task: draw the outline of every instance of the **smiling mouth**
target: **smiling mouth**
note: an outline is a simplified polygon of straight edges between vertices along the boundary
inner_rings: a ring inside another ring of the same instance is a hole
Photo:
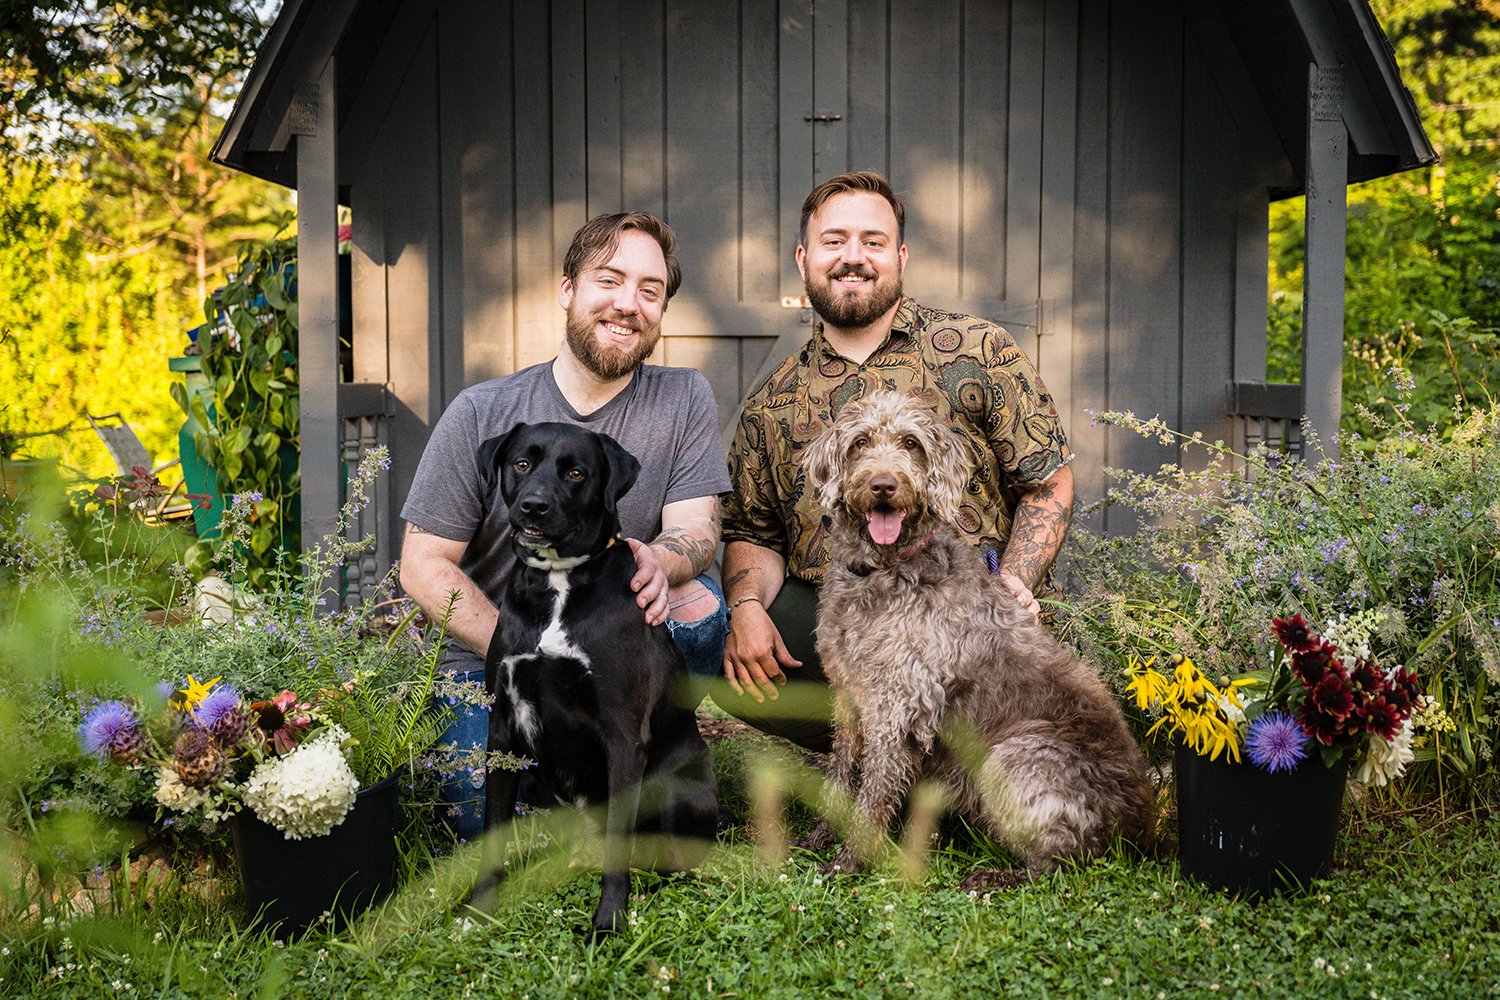
[[[625,339],[635,335],[638,331],[633,328],[609,321],[602,321],[602,325],[607,333],[618,338]]]

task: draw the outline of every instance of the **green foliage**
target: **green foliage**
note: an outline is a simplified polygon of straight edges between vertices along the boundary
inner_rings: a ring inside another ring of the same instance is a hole
[[[0,35],[7,57],[0,71],[0,145],[28,152],[84,141],[86,123],[113,116],[155,112],[169,106],[203,80],[236,75],[248,69],[254,48],[265,29],[260,17],[265,5],[254,0],[192,0],[184,3],[84,0],[13,0],[0,7]]]
[[[1425,127],[1443,161],[1429,167],[1357,185],[1349,189],[1343,428],[1370,438],[1376,431],[1359,410],[1386,404],[1390,367],[1424,373],[1418,397],[1412,402],[1414,420],[1446,426],[1454,397],[1480,386],[1482,400],[1500,378],[1500,197],[1500,23],[1492,6],[1475,0],[1377,0],[1373,6],[1390,38]],[[1273,205],[1271,216],[1270,308],[1268,379],[1300,381],[1300,294],[1305,247],[1301,199]]]
[[[300,491],[300,398],[297,366],[298,324],[294,239],[280,238],[267,242],[245,244],[240,248],[237,271],[204,305],[210,324],[200,339],[203,372],[213,389],[213,413],[209,414],[201,396],[188,397],[184,387],[173,385],[173,398],[196,417],[201,428],[194,437],[198,453],[214,469],[219,495],[254,498],[246,511],[249,529],[242,558],[246,585],[257,591],[272,586],[274,571],[284,554],[300,551],[300,522],[296,500]]]
[[[1141,512],[1144,527],[1131,538],[1103,539],[1078,530],[1073,568],[1079,601],[1069,612],[1067,635],[1117,675],[1127,658],[1181,651],[1216,679],[1270,666],[1272,617],[1301,610],[1314,628],[1363,612],[1385,612],[1372,649],[1382,664],[1404,663],[1425,688],[1433,704],[1414,717],[1417,760],[1407,780],[1466,798],[1492,799],[1500,790],[1495,693],[1500,667],[1500,406],[1475,407],[1458,413],[1447,435],[1419,432],[1406,417],[1412,391],[1408,384],[1381,439],[1364,451],[1349,449],[1341,462],[1303,463],[1252,455],[1247,469],[1220,445],[1195,440],[1213,459],[1197,474],[1169,465],[1154,475],[1117,474],[1108,500]],[[1177,436],[1162,425],[1112,413],[1101,418],[1171,442]]]

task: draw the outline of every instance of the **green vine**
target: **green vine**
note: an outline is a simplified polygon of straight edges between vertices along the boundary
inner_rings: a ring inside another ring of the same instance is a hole
[[[249,535],[233,562],[244,567],[243,585],[260,592],[269,588],[284,553],[294,557],[300,550],[300,517],[297,500],[300,490],[298,327],[295,238],[279,237],[267,242],[248,243],[239,250],[237,270],[205,303],[208,333],[200,338],[203,372],[212,387],[213,411],[211,415],[200,396],[189,398],[181,386],[174,386],[174,397],[185,410],[190,408],[202,429],[194,436],[198,454],[215,470],[217,490],[228,508],[234,496],[249,508]]]

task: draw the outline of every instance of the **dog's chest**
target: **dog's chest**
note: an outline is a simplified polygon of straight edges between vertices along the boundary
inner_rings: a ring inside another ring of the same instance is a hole
[[[570,602],[574,587],[568,570],[546,571],[543,587],[532,589],[528,601],[528,624],[508,633],[505,654],[500,664],[496,697],[504,699],[515,728],[528,742],[535,743],[541,732],[546,700],[543,690],[589,684],[592,660],[575,633],[582,623]]]

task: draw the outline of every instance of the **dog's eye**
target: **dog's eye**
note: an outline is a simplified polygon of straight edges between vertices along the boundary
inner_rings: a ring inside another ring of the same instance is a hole
[[[868,437],[862,435],[853,440],[853,448],[857,450],[861,450],[867,447],[869,443]]]
[[[519,459],[513,463],[513,468],[518,472],[525,472],[529,471],[531,464],[527,459]]]
[[[916,450],[919,446],[918,440],[914,437],[908,436],[902,441],[902,447],[908,450]]]
[[[586,477],[582,470],[574,468],[569,470],[565,475],[568,480],[575,482],[581,481]]]

